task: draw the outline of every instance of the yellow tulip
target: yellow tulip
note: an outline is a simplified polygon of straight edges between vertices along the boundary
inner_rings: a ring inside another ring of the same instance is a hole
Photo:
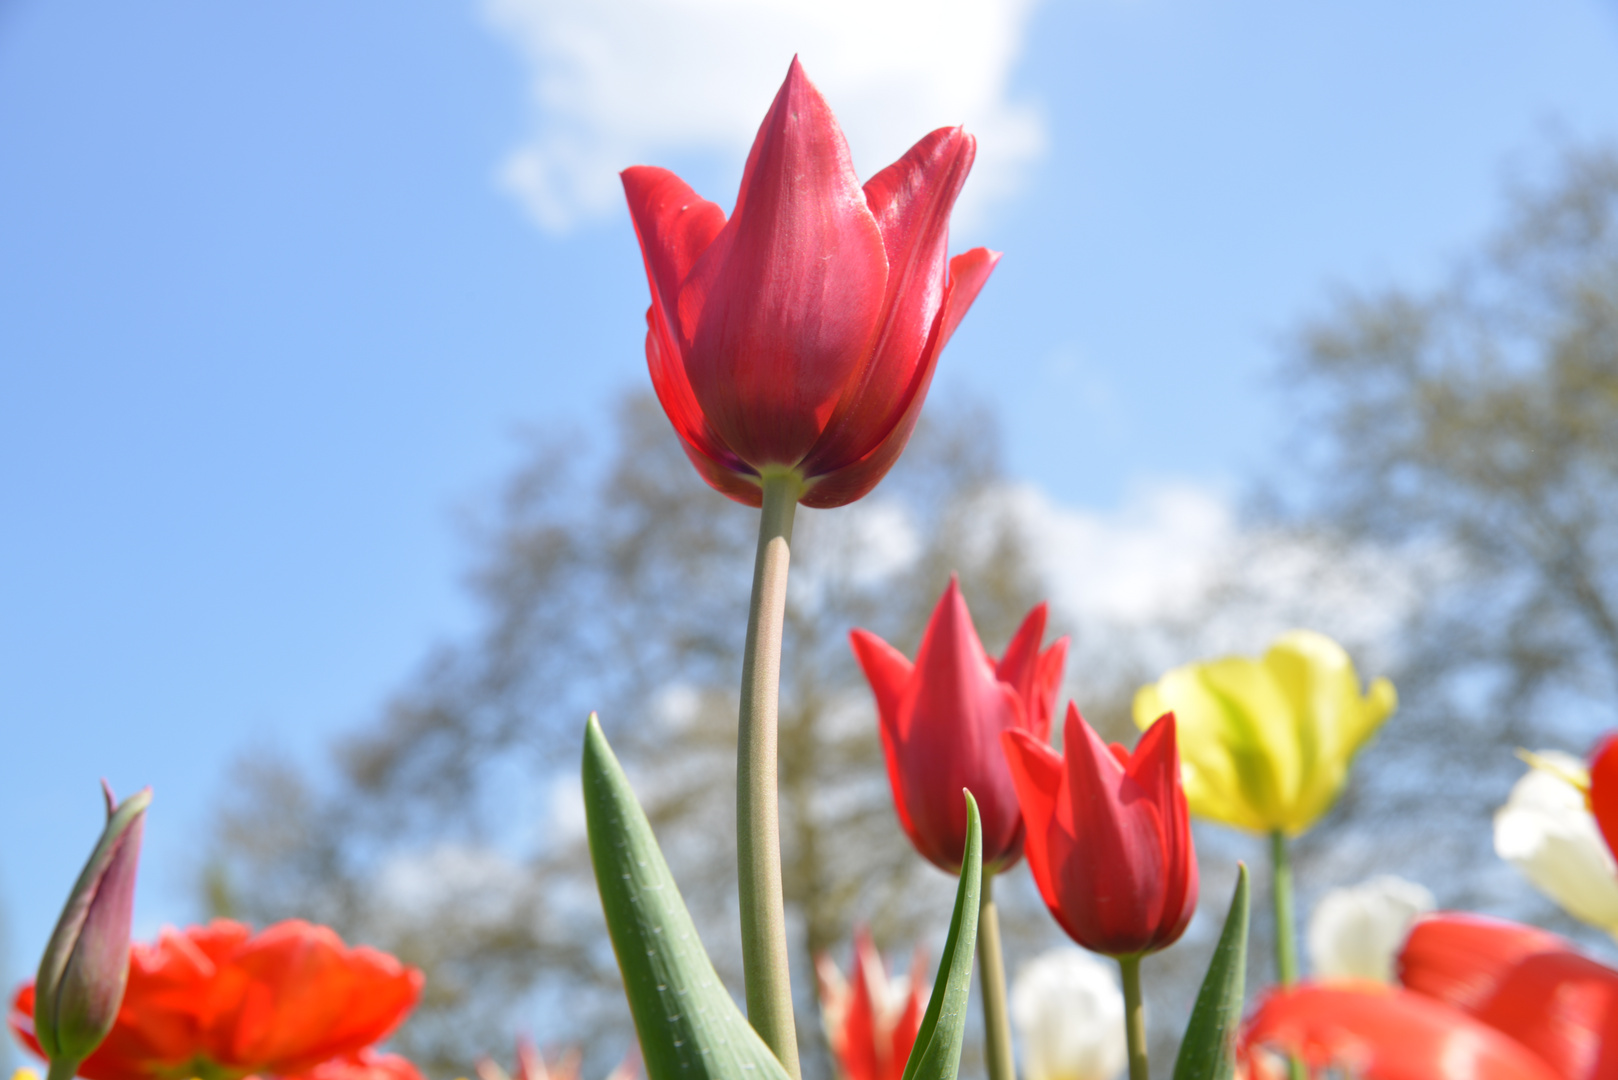
[[[1374,681],[1364,696],[1352,661],[1337,643],[1316,632],[1297,630],[1282,635],[1260,660],[1234,656],[1178,668],[1136,693],[1133,719],[1143,730],[1165,712],[1175,712],[1185,791],[1192,814],[1259,833],[1279,831],[1294,836],[1306,830],[1333,805],[1343,788],[1352,759],[1397,706],[1394,686],[1384,677]]]

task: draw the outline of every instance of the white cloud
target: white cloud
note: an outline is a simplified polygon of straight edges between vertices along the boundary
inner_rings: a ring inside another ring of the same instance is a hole
[[[1011,98],[1009,82],[1035,0],[590,0],[485,0],[488,17],[518,48],[529,64],[534,130],[501,167],[500,179],[542,227],[557,232],[613,211],[621,197],[616,172],[629,165],[667,163],[695,151],[724,154],[740,163],[794,53],[798,55],[842,122],[860,175],[870,176],[935,127],[963,123],[979,140],[979,157],[955,220],[965,228],[984,205],[1016,190],[1026,166],[1040,156],[1046,143],[1043,119],[1030,103]],[[735,192],[703,192],[728,209]]]

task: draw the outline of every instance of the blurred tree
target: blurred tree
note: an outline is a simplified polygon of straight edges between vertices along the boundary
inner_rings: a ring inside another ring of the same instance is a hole
[[[1504,226],[1434,289],[1342,294],[1298,333],[1284,377],[1296,405],[1302,484],[1292,523],[1315,542],[1375,556],[1406,580],[1412,600],[1391,638],[1402,711],[1363,761],[1343,810],[1308,841],[1314,861],[1406,862],[1438,890],[1442,904],[1495,907],[1521,904],[1528,898],[1491,855],[1488,817],[1521,769],[1510,748],[1554,745],[1582,753],[1598,732],[1618,725],[1618,155],[1610,148],[1565,148],[1548,174],[1514,188]],[[1555,921],[1555,912],[1538,905],[1520,913]]]
[[[479,629],[467,642],[438,651],[369,729],[340,743],[326,782],[268,756],[243,761],[228,793],[203,885],[211,910],[260,922],[301,915],[392,951],[429,972],[425,1000],[401,1037],[402,1047],[437,1074],[464,1074],[476,1054],[508,1045],[514,1028],[592,1044],[604,1070],[631,1037],[584,843],[576,764],[584,716],[594,708],[630,772],[722,976],[739,986],[733,839],[736,699],[757,515],[707,489],[688,465],[651,395],[632,395],[620,409],[613,460],[598,472],[576,459],[576,440],[541,440],[505,490],[493,521],[474,529]],[[869,923],[885,947],[903,949],[919,935],[941,948],[954,883],[913,854],[894,817],[870,696],[846,643],[849,628],[864,625],[911,652],[951,570],[958,569],[985,643],[998,649],[1039,595],[1012,521],[983,496],[998,482],[995,424],[983,412],[932,405],[899,466],[872,497],[835,512],[800,511],[796,530],[782,682],[781,782],[785,884],[807,1043],[821,1053],[808,956],[847,941],[854,919]]]

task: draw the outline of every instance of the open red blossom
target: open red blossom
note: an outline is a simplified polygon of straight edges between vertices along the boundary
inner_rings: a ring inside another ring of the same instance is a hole
[[[1447,913],[1426,917],[1412,929],[1399,960],[1401,982],[1410,989],[1454,1007],[1530,1049],[1567,1080],[1596,1080],[1618,1076],[1618,972],[1578,952],[1564,939],[1534,927],[1478,915]]]
[[[279,1080],[424,1080],[419,1070],[407,1059],[399,1055],[382,1053],[367,1048],[354,1054],[329,1060],[296,1077],[284,1077]]]
[[[745,504],[760,506],[762,473],[774,469],[797,474],[803,505],[832,508],[867,494],[895,463],[914,426],[941,351],[1000,257],[982,247],[948,260],[948,218],[975,156],[975,140],[957,127],[935,130],[861,188],[842,133],[824,100],[794,60],[751,149],[731,218],[666,169],[638,166],[623,171],[622,180],[652,290],[646,349],[653,385],[691,461],[711,486]]]
[[[829,1040],[843,1080],[901,1080],[928,1004],[929,989],[924,982],[924,957],[918,949],[909,977],[890,979],[881,957],[867,931],[856,930],[853,968],[847,981],[829,956],[821,955],[816,960],[822,1011]]]
[[[1023,730],[1006,731],[1002,740],[1027,826],[1026,851],[1031,872],[1052,916],[1077,943],[1092,951],[1119,958],[1160,950],[1179,939],[1194,913],[1198,894],[1198,872],[1180,774],[1173,713],[1164,714],[1143,735],[1133,752],[1103,742],[1070,702],[1065,726],[1063,755]]]
[[[1444,1003],[1417,993],[1373,983],[1336,983],[1304,984],[1270,994],[1244,1026],[1238,1052],[1251,1080],[1284,1080],[1288,1076],[1287,1057],[1296,1057],[1312,1070],[1334,1069],[1358,1080],[1570,1080],[1520,1042]]]
[[[127,988],[115,1024],[104,1042],[79,1066],[78,1075],[89,1080],[232,1080],[251,1075],[301,1077],[344,1057],[359,1068],[367,1059],[353,1057],[391,1033],[415,1005],[423,983],[422,973],[371,947],[347,948],[331,929],[296,920],[277,924],[256,935],[240,923],[218,920],[208,925],[164,931],[156,944],[132,946]],[[36,1053],[40,1051],[33,1032],[34,986],[29,982],[16,992],[9,1019],[13,1031]],[[394,1064],[371,1061],[377,1070],[399,1072]],[[355,1080],[321,1075],[310,1080]]]
[[[970,790],[979,807],[985,871],[995,872],[1013,865],[1022,853],[1025,826],[1000,741],[1003,731],[1024,729],[1042,741],[1047,739],[1066,654],[1066,637],[1042,649],[1048,606],[1040,603],[1025,618],[998,663],[983,648],[954,575],[928,622],[914,664],[877,636],[860,628],[851,632],[851,644],[873,690],[891,786],[900,823],[920,854],[947,872],[958,873],[966,841],[967,813],[961,789]]]

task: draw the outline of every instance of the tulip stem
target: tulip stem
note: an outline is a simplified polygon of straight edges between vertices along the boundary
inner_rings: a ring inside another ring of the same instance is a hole
[[[1275,944],[1277,976],[1281,986],[1289,986],[1297,981],[1298,976],[1292,871],[1284,833],[1278,829],[1271,832],[1272,890],[1275,920]]]
[[[76,1073],[79,1062],[71,1061],[64,1059],[50,1059],[48,1067],[46,1080],[72,1080]]]
[[[997,907],[992,894],[993,874],[986,871],[982,877],[978,931],[978,948],[985,1031],[985,1051],[989,1080],[1016,1080],[1008,1013],[1006,984]]]
[[[801,1077],[789,972],[782,882],[778,790],[778,697],[791,533],[801,482],[793,472],[768,472],[763,478],[762,508],[743,663],[737,755],[737,842],[741,935],[747,1011],[750,1022],[794,1080]]]
[[[1120,968],[1125,1004],[1125,1018],[1130,1080],[1149,1080],[1149,1073],[1144,1010],[1140,981],[1140,955],[1117,957]]]

